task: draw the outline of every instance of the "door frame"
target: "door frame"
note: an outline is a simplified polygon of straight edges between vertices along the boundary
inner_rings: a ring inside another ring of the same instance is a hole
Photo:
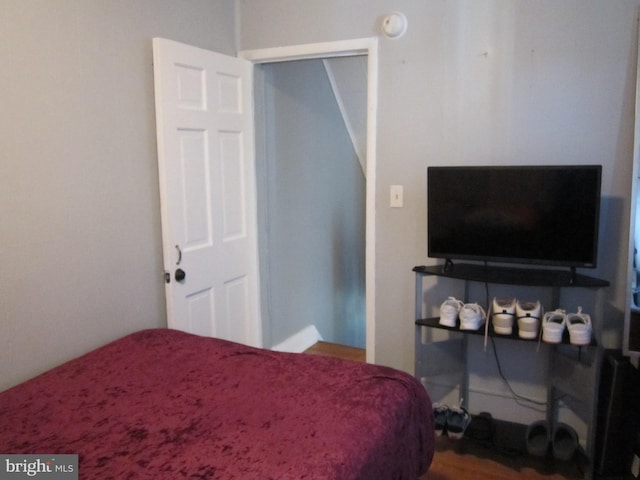
[[[238,51],[238,56],[255,64],[349,56],[367,56],[367,95],[366,188],[365,253],[366,338],[366,362],[375,364],[375,323],[375,293],[376,277],[375,268],[376,172],[376,147],[378,80],[378,41],[376,37],[328,42]],[[263,325],[263,336],[265,333],[264,323],[266,319],[270,323],[267,313],[263,311],[261,316]]]

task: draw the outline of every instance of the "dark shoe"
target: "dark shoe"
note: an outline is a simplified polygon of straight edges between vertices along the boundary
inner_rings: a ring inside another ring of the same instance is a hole
[[[573,456],[577,448],[578,442],[577,434],[573,428],[566,424],[559,422],[554,431],[552,439],[552,449],[554,457],[559,460],[570,460]]]
[[[436,403],[433,405],[434,423],[435,432],[437,436],[441,436],[445,432],[447,425],[447,419],[450,407]]]
[[[467,410],[461,407],[451,407],[447,417],[447,435],[452,439],[460,439],[464,434],[471,421],[471,417]]]
[[[492,444],[495,432],[495,426],[491,414],[487,412],[482,412],[472,418],[471,422],[466,431],[464,436],[485,444]]]
[[[526,434],[526,443],[527,451],[530,455],[539,456],[544,456],[547,454],[549,446],[549,432],[548,425],[546,421],[541,420],[533,423],[528,426]]]

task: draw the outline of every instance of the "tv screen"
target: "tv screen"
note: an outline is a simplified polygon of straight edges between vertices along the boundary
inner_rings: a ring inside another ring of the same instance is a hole
[[[597,259],[601,174],[602,167],[598,165],[566,166],[504,166],[428,167],[428,256],[452,260],[461,259],[531,264],[595,268]]]

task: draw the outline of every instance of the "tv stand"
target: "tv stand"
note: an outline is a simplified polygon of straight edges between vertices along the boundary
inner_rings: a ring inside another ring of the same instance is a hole
[[[478,351],[483,343],[476,338],[485,335],[485,328],[475,331],[462,331],[458,328],[439,325],[439,318],[426,318],[427,305],[438,307],[445,297],[429,299],[428,290],[435,287],[432,280],[425,282],[428,277],[456,279],[464,281],[465,298],[469,293],[470,282],[551,288],[551,301],[546,307],[546,312],[561,307],[560,291],[564,288],[582,288],[598,290],[609,285],[609,281],[577,273],[575,268],[561,270],[536,267],[509,267],[467,263],[454,264],[450,259],[442,265],[417,266],[412,269],[415,274],[415,376],[426,386],[434,402],[464,400],[469,411],[474,414],[474,397],[488,393],[470,389],[470,372],[474,367],[471,359],[478,359]],[[495,334],[488,318],[487,335],[500,342],[518,342],[517,350],[524,355],[533,356],[533,361],[546,371],[544,383],[540,386],[546,389],[545,419],[551,429],[559,420],[560,403],[576,414],[587,426],[585,446],[574,459],[584,470],[585,478],[593,480],[595,453],[595,431],[597,420],[597,395],[603,348],[599,346],[599,327],[602,311],[601,302],[597,301],[591,318],[594,325],[593,340],[589,346],[572,346],[567,331],[560,344],[540,344],[538,337],[534,340],[522,339],[515,332],[508,336]],[[526,424],[518,426],[523,430],[519,441],[524,441]],[[477,300],[462,298],[465,302]],[[473,391],[471,403],[469,397]]]

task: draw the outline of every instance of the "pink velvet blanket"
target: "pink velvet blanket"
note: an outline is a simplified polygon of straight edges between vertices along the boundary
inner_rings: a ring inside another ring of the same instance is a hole
[[[427,470],[433,456],[434,440],[430,399],[422,386],[410,375],[388,368],[325,357],[280,353],[162,328],[134,333],[60,366],[0,394],[0,453],[79,454],[79,479],[167,479],[324,480],[415,479]]]

